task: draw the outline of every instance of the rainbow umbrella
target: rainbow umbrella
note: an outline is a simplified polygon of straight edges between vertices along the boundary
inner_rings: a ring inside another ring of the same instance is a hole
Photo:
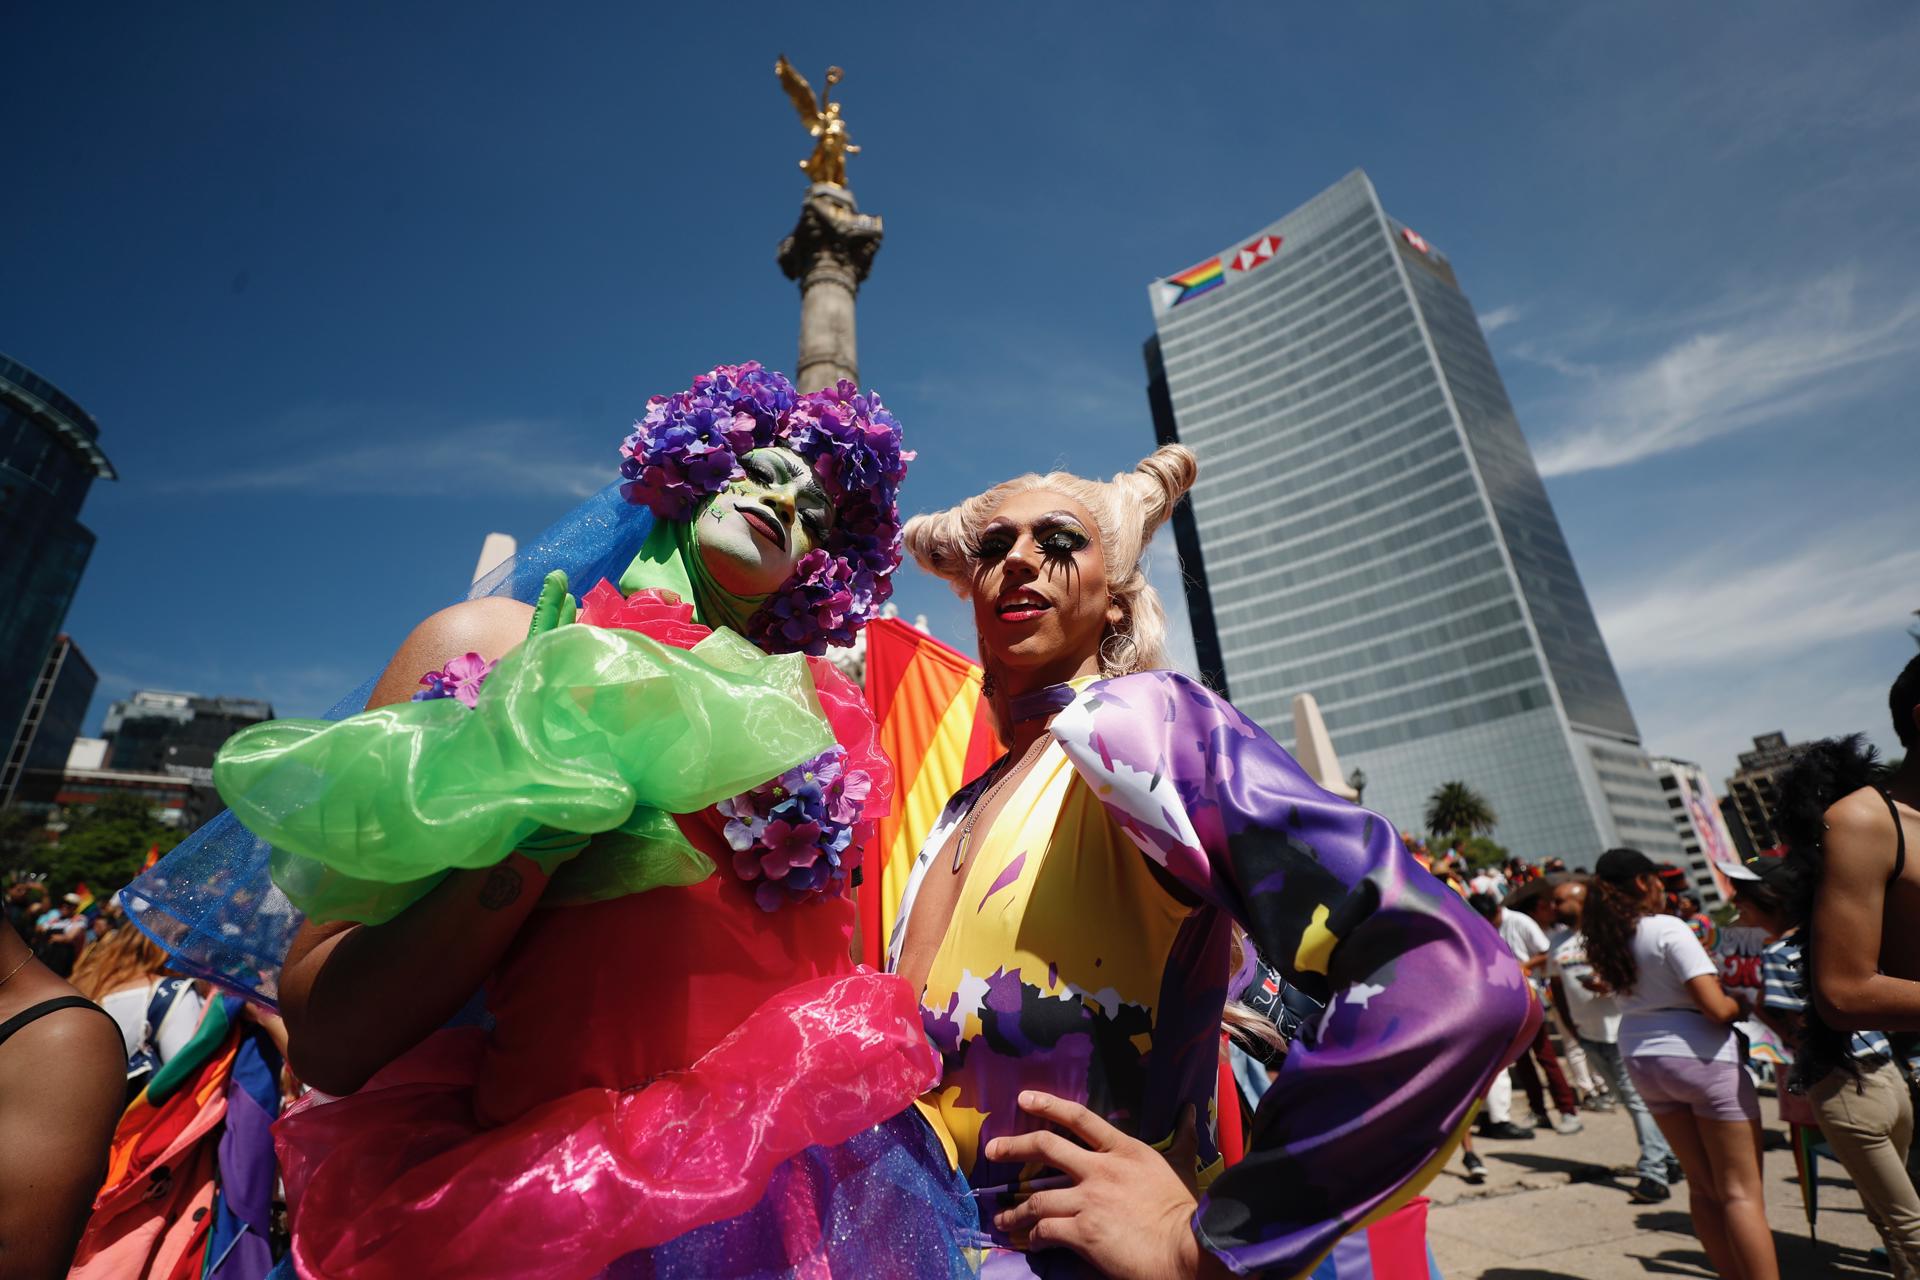
[[[1817,1162],[1821,1143],[1821,1133],[1817,1126],[1790,1124],[1789,1129],[1803,1200],[1803,1208],[1809,1230],[1809,1238],[1817,1241]]]

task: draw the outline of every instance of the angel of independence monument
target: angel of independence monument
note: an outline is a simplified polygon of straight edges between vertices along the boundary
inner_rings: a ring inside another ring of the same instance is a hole
[[[824,95],[817,101],[810,83],[781,55],[774,70],[815,144],[810,156],[798,164],[811,180],[795,228],[779,245],[778,260],[784,275],[800,284],[801,317],[795,386],[803,392],[821,389],[845,378],[858,384],[855,307],[860,286],[867,276],[884,234],[880,216],[861,213],[846,179],[846,157],[861,150],[851,143],[840,105],[830,96],[844,74],[839,66],[826,69]]]

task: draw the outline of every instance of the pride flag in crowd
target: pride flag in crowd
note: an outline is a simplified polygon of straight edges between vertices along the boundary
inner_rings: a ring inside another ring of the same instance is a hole
[[[981,670],[959,652],[896,618],[881,618],[866,626],[865,694],[879,726],[879,744],[896,765],[896,792],[891,814],[879,823],[877,835],[865,851],[862,890],[859,896],[863,961],[877,968],[883,967],[887,942],[919,846],[936,822],[948,798],[966,781],[982,772],[1003,750],[980,698]]]
[[[1441,1274],[1426,1244],[1427,1199],[1418,1196],[1387,1217],[1341,1239],[1310,1274],[1307,1280],[1441,1280]]]

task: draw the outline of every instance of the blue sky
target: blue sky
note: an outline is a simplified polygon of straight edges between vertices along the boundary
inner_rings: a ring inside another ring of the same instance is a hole
[[[1914,647],[1902,630],[1920,601],[1914,458],[1920,381],[1919,13],[1892,5],[1371,6],[1358,15],[1272,4],[880,6],[569,6],[254,6],[201,11],[37,5],[9,16],[15,52],[0,93],[14,183],[0,219],[0,348],[48,375],[97,415],[121,481],[96,486],[85,513],[100,542],[68,626],[102,673],[101,702],[142,686],[269,697],[284,714],[312,714],[382,663],[414,620],[458,594],[489,529],[528,536],[612,473],[616,447],[646,398],[715,363],[751,357],[791,368],[798,298],[773,261],[802,195],[805,140],[770,71],[783,50],[811,77],[840,62],[862,207],[887,217],[888,238],[860,304],[862,375],[900,415],[919,454],[904,505],[931,510],[1020,469],[1120,470],[1152,446],[1138,347],[1151,328],[1145,288],[1364,166],[1390,209],[1448,254],[1480,311],[1651,749],[1701,760],[1718,779],[1754,733],[1868,730],[1889,745],[1882,694]],[[897,599],[964,645],[965,615],[938,584],[904,571]]]

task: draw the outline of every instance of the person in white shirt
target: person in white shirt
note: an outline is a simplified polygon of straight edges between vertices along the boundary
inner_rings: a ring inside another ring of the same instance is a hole
[[[1554,1005],[1584,1049],[1590,1068],[1601,1073],[1632,1119],[1639,1145],[1638,1182],[1630,1197],[1636,1203],[1655,1203],[1670,1199],[1672,1175],[1678,1172],[1677,1161],[1626,1069],[1618,1044],[1619,1008],[1613,997],[1597,994],[1591,984],[1593,973],[1581,927],[1588,886],[1581,880],[1567,880],[1554,888],[1551,900],[1562,928],[1551,942],[1546,971]]]
[[[136,1085],[181,1049],[197,1031],[206,1003],[192,980],[165,974],[166,953],[137,928],[126,924],[89,948],[71,978],[77,990],[100,1005],[120,1028],[127,1053],[129,1081]]]
[[[1578,1100],[1563,1074],[1543,1017],[1530,1049],[1510,1069],[1527,1095],[1537,1122],[1548,1123],[1546,1091],[1550,1091],[1561,1118],[1551,1123],[1556,1132],[1569,1135],[1585,1128],[1578,1116]],[[1548,949],[1546,936],[1537,923],[1520,912],[1508,911],[1491,894],[1475,894],[1469,901],[1501,934],[1530,980],[1544,965]],[[1512,1123],[1505,1104],[1510,1104],[1511,1088],[1507,1073],[1500,1074],[1488,1095],[1486,1137],[1514,1137],[1523,1130]],[[1543,1090],[1535,1062],[1546,1075],[1547,1090]]]
[[[1759,1103],[1732,1026],[1746,1012],[1721,986],[1715,964],[1685,921],[1663,913],[1666,897],[1657,866],[1638,850],[1613,848],[1600,857],[1582,919],[1588,954],[1597,979],[1614,995],[1621,1014],[1617,1040],[1631,1078],[1686,1172],[1693,1225],[1716,1273],[1748,1280],[1779,1280],[1778,1264],[1764,1210]]]
[[[1544,1005],[1550,1023],[1549,1034],[1553,1039],[1567,1078],[1581,1107],[1590,1110],[1605,1111],[1613,1109],[1613,1101],[1590,1067],[1582,1044],[1558,1007],[1552,1002],[1546,976],[1546,965],[1550,964],[1553,949],[1572,932],[1556,918],[1550,886],[1566,876],[1561,873],[1545,883],[1528,904],[1527,913],[1543,930],[1548,945],[1545,960],[1532,976],[1537,994]]]

